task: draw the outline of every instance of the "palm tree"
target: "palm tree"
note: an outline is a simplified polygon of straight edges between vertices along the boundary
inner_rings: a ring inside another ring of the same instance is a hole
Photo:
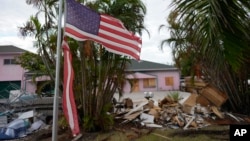
[[[79,115],[81,120],[80,122],[83,126],[85,131],[95,131],[101,129],[105,130],[112,126],[113,122],[112,116],[108,115],[107,112],[111,107],[111,101],[117,89],[121,94],[125,78],[125,71],[126,65],[129,61],[129,59],[106,51],[103,46],[92,41],[78,42],[70,38],[68,41],[71,51],[75,77],[74,82],[74,93]],[[39,50],[39,54],[44,59],[43,61],[47,69],[47,72],[53,80],[55,64],[54,59],[56,44],[57,27],[55,21],[56,17],[58,16],[56,12],[57,10],[56,4],[57,0],[27,0],[28,4],[36,6],[39,10],[37,15],[32,17],[24,26],[19,29],[24,36],[34,35],[37,40],[37,46]],[[144,28],[143,22],[146,9],[143,3],[139,0],[113,0],[109,1],[105,0],[100,0],[87,2],[83,0],[78,0],[96,11],[110,15],[122,21],[127,29],[133,32],[141,35]],[[38,18],[40,13],[44,13],[45,23],[42,25]]]
[[[176,67],[180,68],[182,76],[187,76],[191,75],[192,76],[196,74],[195,69],[196,71],[197,66],[200,66],[201,62],[200,50],[199,46],[200,46],[198,42],[194,42],[190,36],[190,35],[194,33],[194,28],[189,28],[183,27],[183,25],[177,19],[179,15],[177,11],[172,11],[169,15],[168,20],[167,18],[168,24],[171,26],[167,27],[166,25],[162,25],[159,27],[159,31],[160,30],[164,28],[169,28],[170,32],[171,38],[163,40],[161,43],[161,48],[163,48],[165,44],[170,44],[172,48],[173,59]],[[193,26],[194,27],[198,27],[197,23],[196,22]]]
[[[40,72],[36,74],[43,75],[49,75],[51,79],[50,85],[53,87],[55,76],[54,71],[55,73],[55,64],[56,42],[57,31],[56,33],[57,28],[56,23],[56,15],[55,11],[57,10],[56,4],[57,0],[26,0],[26,4],[32,5],[38,8],[38,12],[34,15],[32,15],[28,21],[21,27],[18,28],[20,32],[23,37],[30,36],[34,36],[36,40],[35,44],[34,45],[37,49],[37,58],[39,58],[42,60],[43,64],[46,69],[40,70],[35,70]],[[44,17],[44,23],[41,22],[41,17]],[[25,53],[24,56],[20,56],[26,58]],[[44,84],[48,84],[46,81]],[[32,68],[28,66],[27,66],[25,67]],[[40,65],[42,64],[37,64]]]
[[[78,102],[82,107],[80,110],[83,116],[82,117],[83,126],[86,131],[94,131],[100,129],[104,130],[108,128],[112,125],[113,121],[112,116],[108,115],[107,112],[111,107],[111,101],[117,89],[121,95],[125,79],[125,71],[126,65],[129,61],[129,59],[106,51],[102,45],[95,43],[91,41],[87,41],[79,44],[79,49],[80,55],[78,58],[81,63],[81,67],[77,66],[80,71],[81,72],[76,75],[81,76],[74,82],[81,82],[78,85],[78,90],[77,96]],[[143,18],[146,12],[146,8],[140,0],[126,1],[128,0],[117,0],[109,1],[103,0],[99,0],[94,2],[87,2],[84,4],[100,13],[104,13],[112,16],[122,21],[127,29],[135,33],[142,34],[142,29],[144,29],[143,22]]]
[[[181,36],[171,36],[177,39],[183,39],[190,42],[181,43],[187,50],[190,45],[197,45],[198,51],[196,51],[194,55],[200,60],[202,72],[205,79],[228,95],[229,99],[230,108],[235,111],[249,114],[249,110],[242,111],[242,105],[250,105],[249,98],[250,98],[247,80],[249,79],[249,71],[247,54],[249,53],[249,45],[250,35],[248,31],[249,29],[249,13],[250,3],[243,0],[229,0],[225,1],[209,0],[198,1],[194,0],[174,0],[172,4],[174,8],[173,12],[177,14],[175,20],[179,25],[179,30],[173,29],[172,32]],[[173,48],[177,48],[176,44],[174,44]],[[192,32],[186,32],[191,30],[192,28]]]

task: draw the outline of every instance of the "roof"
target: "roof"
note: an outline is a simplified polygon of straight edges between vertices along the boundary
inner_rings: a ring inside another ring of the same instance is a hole
[[[0,53],[22,53],[28,51],[26,50],[22,49],[12,45],[0,45]]]
[[[126,78],[131,79],[138,78],[142,79],[149,78],[156,78],[156,76],[151,75],[143,73],[137,72],[136,72],[132,74],[128,74],[126,77]]]
[[[128,64],[127,69],[127,71],[153,71],[168,70],[178,70],[177,68],[171,65],[169,65],[158,63],[147,61],[142,60],[142,61],[131,60],[131,62],[132,63]]]

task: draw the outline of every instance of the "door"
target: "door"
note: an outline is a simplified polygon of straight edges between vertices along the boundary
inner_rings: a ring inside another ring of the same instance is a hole
[[[140,91],[139,86],[139,80],[138,79],[134,79],[133,82],[132,88],[132,92],[136,92]]]

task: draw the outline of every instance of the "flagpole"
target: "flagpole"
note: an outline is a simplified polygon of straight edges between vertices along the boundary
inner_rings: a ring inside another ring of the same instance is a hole
[[[59,0],[59,9],[58,26],[57,43],[57,47],[56,64],[56,69],[55,86],[54,96],[53,111],[53,119],[52,136],[52,141],[57,141],[57,137],[58,123],[58,104],[59,92],[59,85],[60,79],[59,81],[60,75],[60,64],[61,48],[61,35],[62,13],[62,1],[64,0]]]

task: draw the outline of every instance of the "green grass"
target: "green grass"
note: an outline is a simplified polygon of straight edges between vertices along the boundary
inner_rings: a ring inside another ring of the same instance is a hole
[[[214,141],[229,140],[229,127],[227,126],[210,126],[212,127],[208,127],[200,129],[195,130],[191,129],[187,130],[178,129],[176,130],[172,129],[168,129],[160,130],[158,129],[146,136],[144,136],[136,140],[137,141]]]
[[[155,129],[151,132],[148,134],[143,134],[139,135],[130,130],[126,130],[125,132],[118,131],[114,131],[107,133],[101,133],[96,137],[94,141],[221,141],[221,140],[225,141],[229,140],[229,126],[218,126],[212,125],[214,126],[210,126],[199,129],[190,129],[186,130],[180,129]]]

